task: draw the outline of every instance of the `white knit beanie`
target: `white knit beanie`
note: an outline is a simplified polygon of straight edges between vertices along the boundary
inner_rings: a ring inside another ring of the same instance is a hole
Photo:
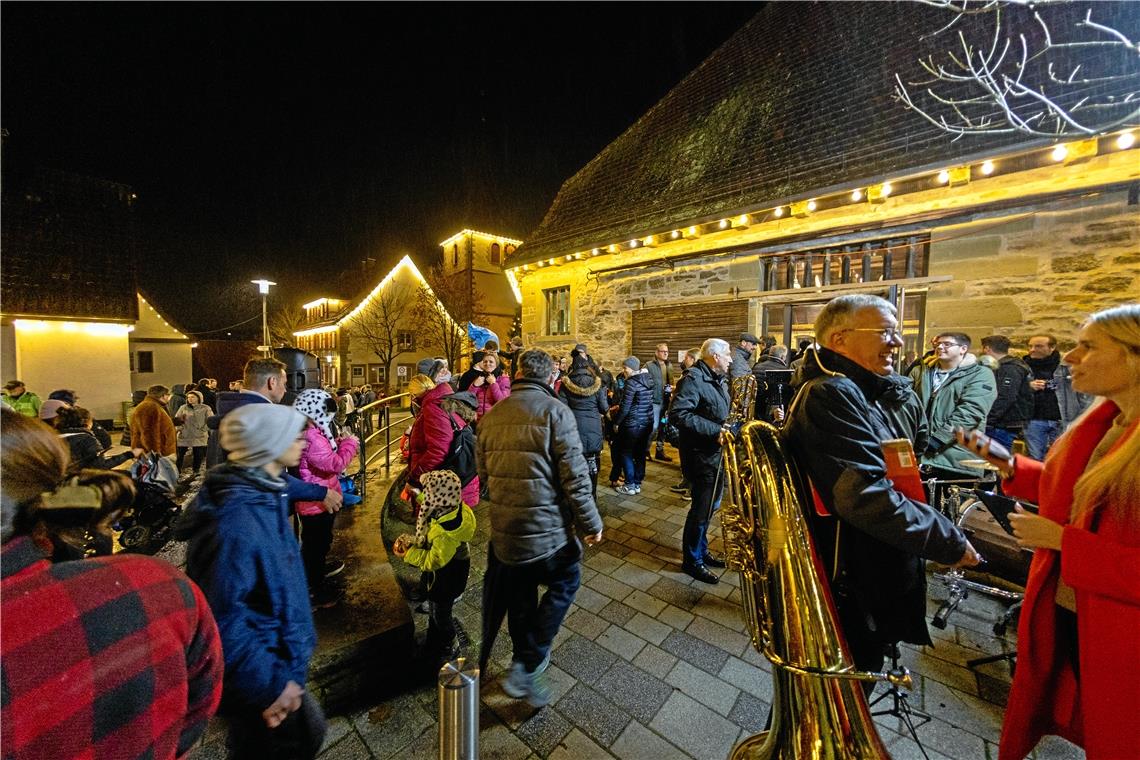
[[[219,442],[222,448],[229,452],[229,462],[244,467],[260,467],[275,461],[285,453],[297,438],[307,423],[305,416],[290,407],[269,403],[253,403],[237,408],[224,416],[219,427]]]

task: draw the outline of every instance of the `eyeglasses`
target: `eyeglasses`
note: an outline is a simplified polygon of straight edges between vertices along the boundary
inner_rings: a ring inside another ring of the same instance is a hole
[[[847,328],[838,332],[862,332],[877,333],[883,342],[888,342],[896,338],[902,339],[903,335],[897,328]]]
[[[958,346],[962,345],[952,341],[935,341],[937,342],[932,342],[932,346],[936,348],[946,348]]]

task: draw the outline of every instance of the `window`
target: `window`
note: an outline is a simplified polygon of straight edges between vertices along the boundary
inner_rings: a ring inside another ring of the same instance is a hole
[[[400,330],[397,334],[397,345],[400,351],[405,351],[414,350],[415,346],[414,333],[410,331]]]
[[[500,246],[497,242],[491,244],[490,251],[490,263],[496,265],[501,265],[501,253]]]
[[[137,373],[154,373],[153,351],[137,351]]]
[[[569,297],[570,291],[569,285],[544,291],[546,312],[546,335],[568,335],[570,331],[570,301]]]
[[[459,264],[459,249],[458,244],[453,244],[453,266],[458,268]]]
[[[362,365],[352,365],[351,370],[352,377],[354,382],[362,381],[365,375],[365,367]]]

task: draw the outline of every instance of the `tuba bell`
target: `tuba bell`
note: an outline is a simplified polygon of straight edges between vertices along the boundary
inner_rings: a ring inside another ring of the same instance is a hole
[[[741,741],[731,752],[731,760],[839,758],[891,758],[874,727],[862,682],[886,681],[911,689],[910,674],[904,669],[881,674],[855,670],[838,625],[835,609],[827,586],[821,580],[821,571],[802,509],[810,504],[798,469],[781,444],[777,428],[764,421],[749,421],[722,439],[727,492],[720,512],[727,567],[740,573],[744,614],[753,646],[772,664],[773,695],[771,729]]]

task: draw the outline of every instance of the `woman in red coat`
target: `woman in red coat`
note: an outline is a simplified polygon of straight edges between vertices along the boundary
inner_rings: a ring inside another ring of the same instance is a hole
[[[1022,512],[1010,516],[1020,545],[1035,549],[1018,629],[1018,664],[1010,695],[999,748],[1000,760],[1019,760],[1032,751],[1043,734],[1057,734],[1085,748],[1089,760],[1111,760],[1140,757],[1140,730],[1136,716],[1140,704],[1140,384],[1140,305],[1127,305],[1095,313],[1081,329],[1077,346],[1063,358],[1072,367],[1073,389],[1102,398],[1057,441],[1042,463],[1009,453],[977,431],[959,437],[966,447],[986,456],[1001,469],[1006,494],[1040,504],[1039,515]]]
[[[454,394],[448,382],[441,382],[420,396],[420,412],[413,425],[410,437],[408,483],[416,488],[420,488],[420,476],[439,467],[447,455],[457,428],[461,429],[472,423],[475,415],[472,393]],[[479,503],[480,483],[477,475],[463,488],[462,499],[470,507]],[[452,399],[453,394],[464,400]]]

